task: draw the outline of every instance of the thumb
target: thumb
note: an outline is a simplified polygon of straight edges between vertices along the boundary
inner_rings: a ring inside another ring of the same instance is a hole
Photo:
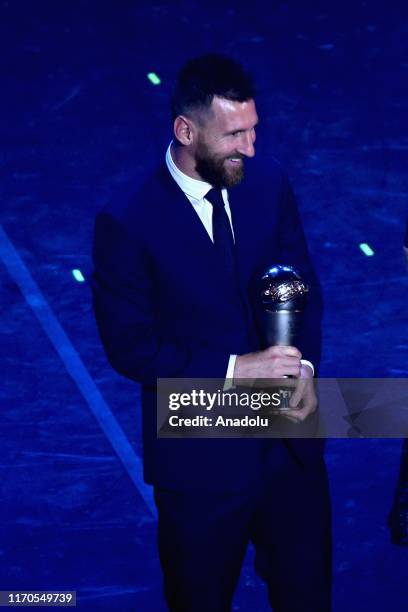
[[[297,386],[295,390],[291,396],[289,403],[290,408],[295,408],[299,403],[301,400],[303,396],[304,389],[304,385],[302,380],[299,380]]]

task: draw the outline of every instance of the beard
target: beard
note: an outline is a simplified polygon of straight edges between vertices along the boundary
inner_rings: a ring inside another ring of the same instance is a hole
[[[223,156],[213,153],[208,145],[202,140],[198,142],[195,157],[196,164],[195,168],[202,179],[217,188],[231,188],[238,184],[242,181],[244,174],[244,163],[237,163],[236,168],[227,166],[227,160],[232,157],[243,160],[242,154],[231,154],[227,156]]]

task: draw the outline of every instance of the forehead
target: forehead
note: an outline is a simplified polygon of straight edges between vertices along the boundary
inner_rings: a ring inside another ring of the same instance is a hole
[[[254,100],[252,99],[243,102],[233,101],[216,96],[214,96],[211,107],[213,113],[212,122],[214,126],[224,130],[229,131],[240,129],[250,129],[257,123],[258,119]]]

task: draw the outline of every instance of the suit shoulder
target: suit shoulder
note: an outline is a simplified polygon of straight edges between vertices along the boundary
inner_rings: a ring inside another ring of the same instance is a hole
[[[157,214],[157,206],[160,206],[166,199],[170,190],[170,182],[171,178],[164,164],[138,182],[130,181],[121,187],[114,193],[106,204],[100,209],[99,214],[104,214],[112,217],[126,226],[129,224],[133,226],[135,221],[140,219],[152,213],[153,203]]]

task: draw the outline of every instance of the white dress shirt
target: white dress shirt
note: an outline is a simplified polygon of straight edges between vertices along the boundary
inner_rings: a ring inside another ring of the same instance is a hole
[[[173,178],[187,197],[201,220],[210,238],[213,242],[212,217],[213,205],[204,197],[213,187],[210,183],[190,177],[182,172],[176,165],[173,160],[171,154],[171,142],[166,153],[166,160],[167,166]],[[232,222],[227,190],[221,189],[226,211],[230,221],[232,232],[233,232]]]
[[[172,141],[168,147],[166,153],[166,163],[170,174],[191,203],[203,224],[211,240],[213,241],[212,222],[212,216],[213,206],[205,197],[209,190],[213,188],[211,184],[204,181],[192,178],[181,171],[176,165],[172,157],[171,152]],[[228,200],[228,191],[223,187],[222,194],[226,211],[230,221],[232,233],[234,234],[230,207]],[[230,355],[226,376],[227,379],[232,379],[237,355]],[[310,366],[314,375],[314,368],[310,361],[301,359],[302,364]]]

